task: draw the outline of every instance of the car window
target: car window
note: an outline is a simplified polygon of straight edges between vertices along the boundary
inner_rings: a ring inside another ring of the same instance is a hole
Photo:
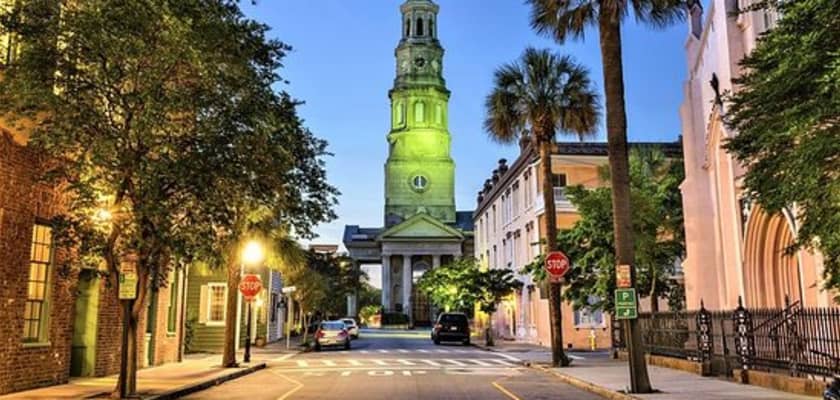
[[[339,322],[330,322],[326,323],[322,323],[321,325],[321,329],[323,330],[332,331],[336,331],[344,329],[344,324]]]
[[[440,318],[440,322],[445,323],[466,323],[467,321],[466,316],[457,314],[443,314]]]
[[[344,323],[348,325],[355,325],[355,322],[351,319],[346,319],[342,321],[344,322]]]

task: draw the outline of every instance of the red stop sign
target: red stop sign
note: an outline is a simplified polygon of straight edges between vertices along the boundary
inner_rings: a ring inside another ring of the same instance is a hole
[[[261,280],[259,276],[255,274],[246,274],[242,279],[239,285],[240,291],[246,301],[251,301],[262,289],[262,284]]]
[[[546,258],[544,267],[552,282],[557,282],[567,273],[571,266],[568,257],[562,252],[557,251],[553,252],[550,252]]]

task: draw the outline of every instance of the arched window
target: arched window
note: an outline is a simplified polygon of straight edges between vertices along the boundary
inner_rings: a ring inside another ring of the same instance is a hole
[[[395,124],[398,126],[402,126],[405,122],[405,104],[401,102],[397,102],[397,103],[394,109],[394,114]]]
[[[435,21],[431,20],[428,23],[428,27],[429,35],[433,37],[436,37],[436,34],[434,22]]]
[[[438,124],[442,124],[443,122],[443,109],[441,105],[437,104],[435,107],[435,123]]]
[[[418,36],[422,36],[424,35],[423,30],[423,21],[421,18],[417,18],[416,23],[416,35]]]
[[[405,35],[406,37],[410,36],[411,32],[411,20],[410,18],[405,20]]]
[[[422,122],[424,121],[425,113],[425,106],[424,102],[420,101],[419,101],[415,103],[415,108],[414,112],[415,122]]]

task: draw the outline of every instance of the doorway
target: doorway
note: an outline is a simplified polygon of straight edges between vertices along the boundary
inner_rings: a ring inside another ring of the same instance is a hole
[[[95,271],[86,269],[80,272],[78,284],[78,296],[75,302],[75,315],[73,327],[70,367],[70,375],[76,377],[93,376],[95,367],[97,328],[98,324],[99,280]]]

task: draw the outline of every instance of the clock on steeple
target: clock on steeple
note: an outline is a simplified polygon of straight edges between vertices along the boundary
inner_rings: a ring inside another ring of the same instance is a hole
[[[389,155],[385,167],[385,226],[391,226],[412,216],[422,210],[444,223],[455,223],[454,178],[454,163],[450,155],[451,138],[448,129],[447,116],[449,95],[442,74],[443,50],[438,39],[437,22],[439,6],[430,0],[407,0],[401,5],[402,21],[402,36],[395,52],[397,69],[393,88],[389,93],[392,109],[391,131],[388,135]]]

